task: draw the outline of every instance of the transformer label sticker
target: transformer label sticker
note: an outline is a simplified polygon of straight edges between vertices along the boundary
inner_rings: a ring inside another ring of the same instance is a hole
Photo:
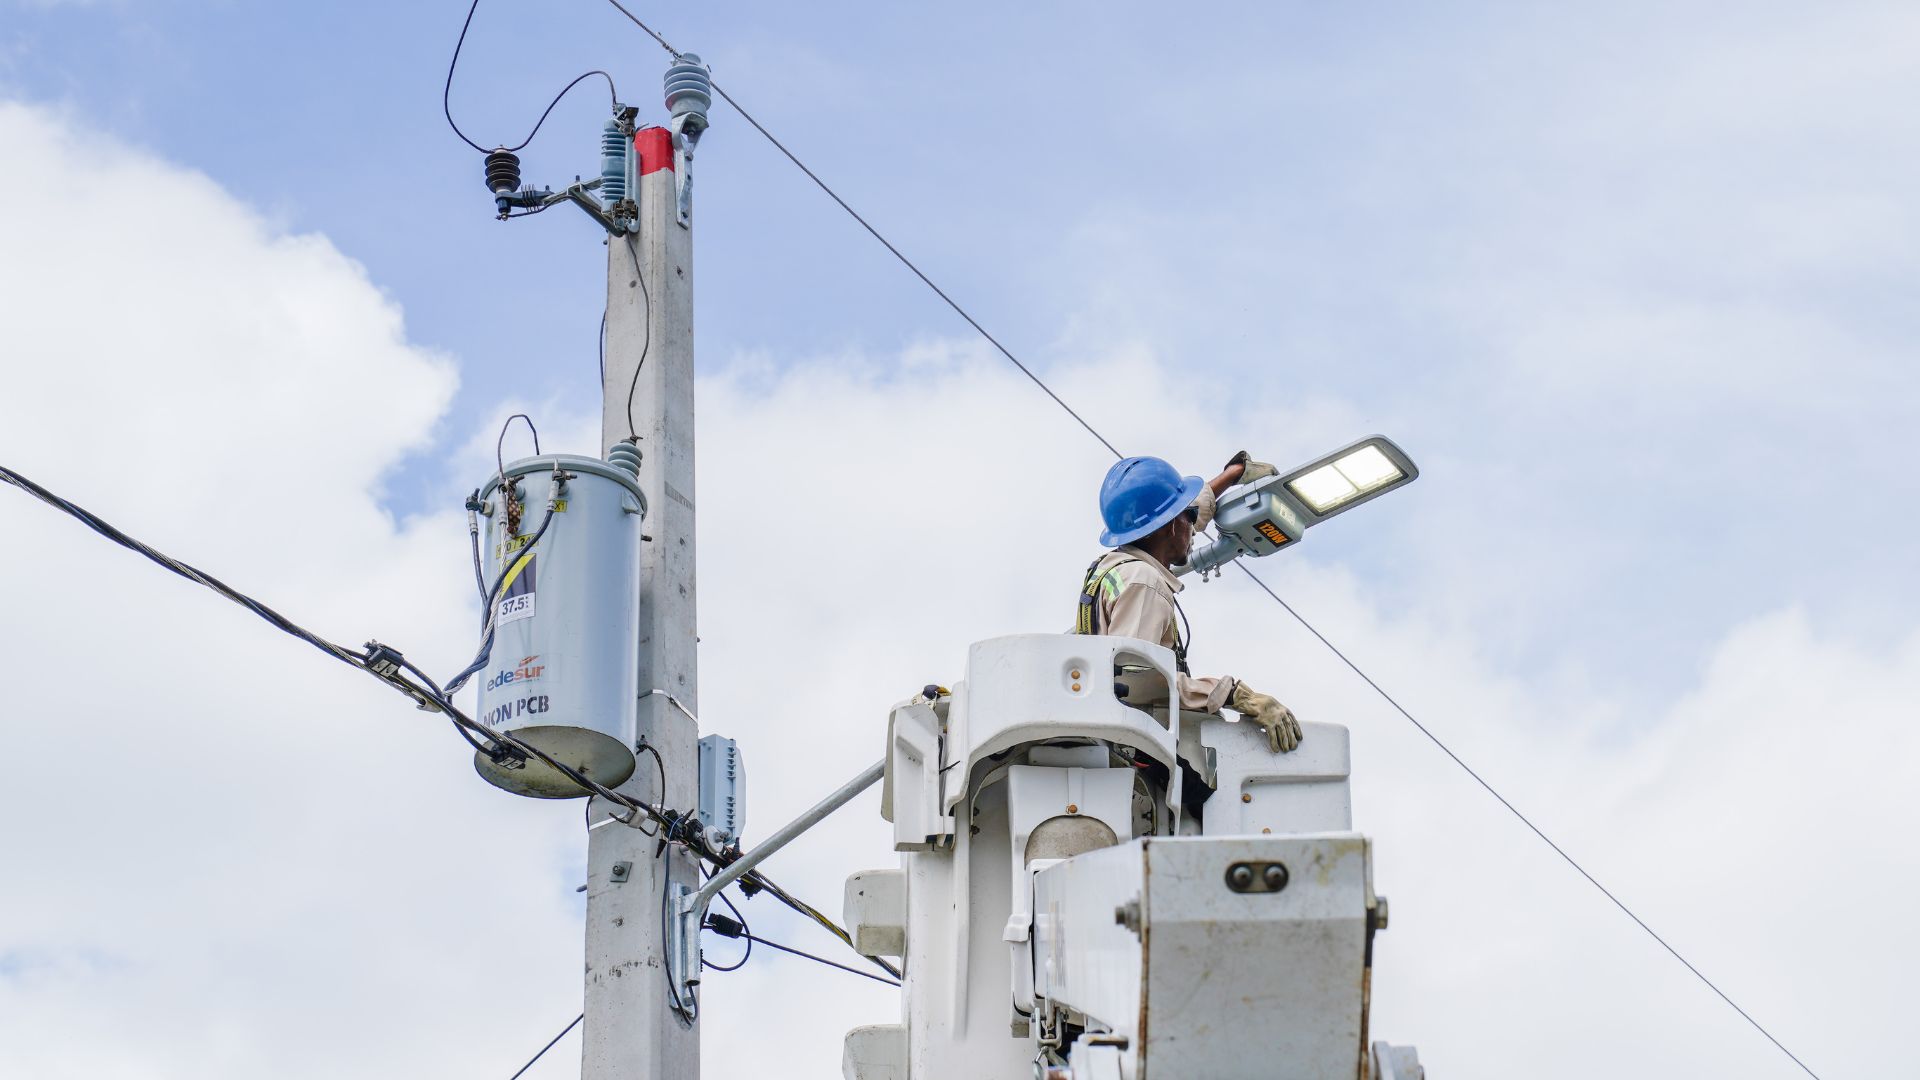
[[[505,577],[505,588],[497,604],[494,620],[496,626],[533,616],[535,612],[535,576],[537,553],[529,553],[517,561]]]
[[[501,543],[496,543],[494,553],[495,558],[503,560],[524,549],[529,545],[533,538],[532,533],[507,537]]]

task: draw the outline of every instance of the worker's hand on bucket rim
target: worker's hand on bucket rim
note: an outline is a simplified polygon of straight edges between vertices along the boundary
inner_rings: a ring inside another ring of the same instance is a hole
[[[1242,682],[1237,682],[1228,702],[1246,720],[1258,725],[1265,731],[1271,752],[1283,753],[1293,751],[1303,739],[1303,733],[1299,723],[1291,711],[1274,698],[1254,690]]]

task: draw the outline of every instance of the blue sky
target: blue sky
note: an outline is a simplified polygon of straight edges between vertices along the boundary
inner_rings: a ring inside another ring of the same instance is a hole
[[[1855,760],[1846,746],[1909,746],[1920,451],[1920,21],[1904,4],[1218,5],[1175,16],[1161,5],[745,5],[639,9],[1128,451],[1168,452],[1195,472],[1245,445],[1283,465],[1380,430],[1422,462],[1406,491],[1319,530],[1290,558],[1260,568],[1419,710],[1649,899],[1708,895],[1767,831],[1833,825],[1824,805],[1869,849],[1900,835],[1898,802],[1878,803],[1913,777],[1905,756]],[[439,109],[462,5],[33,3],[0,6],[0,104],[31,105],[28,145],[49,127],[100,139],[101,175],[148,182],[101,192],[82,157],[18,150],[15,185],[65,185],[42,201],[8,206],[7,234],[40,244],[0,258],[17,294],[36,298],[2,317],[14,396],[0,448],[137,515],[149,493],[95,460],[66,397],[90,389],[84,374],[27,370],[22,356],[61,355],[72,372],[116,371],[105,417],[177,471],[170,485],[207,484],[192,465],[211,454],[284,456],[292,490],[324,488],[346,519],[396,518],[358,539],[408,584],[346,623],[410,624],[451,655],[464,625],[460,524],[446,516],[471,484],[499,416],[529,406],[555,439],[590,439],[603,256],[593,227],[568,212],[499,224],[491,219],[478,157],[448,131]],[[719,501],[703,535],[703,639],[715,715],[752,715],[769,602],[839,620],[850,643],[889,627],[874,649],[902,678],[815,657],[867,716],[966,640],[1063,624],[1072,581],[1091,555],[1100,451],[723,105],[698,156],[697,314],[706,492],[775,509],[800,536],[843,535],[843,559],[824,580],[773,601],[754,594],[769,555],[731,539]],[[1366,784],[1359,823],[1394,845],[1381,869],[1407,912],[1451,910],[1431,818],[1480,829],[1489,846],[1458,855],[1491,874],[1565,873],[1502,843],[1439,763],[1299,634],[1223,581],[1194,592],[1190,607],[1214,662],[1354,730]],[[609,5],[541,4],[538,22],[483,0],[454,84],[454,115],[479,142],[518,141],[558,87],[593,66],[654,111],[665,56]],[[249,529],[301,527],[287,491],[257,487],[255,521],[209,489],[205,510],[238,531],[220,566],[250,567],[261,591],[331,609],[303,566],[267,562],[242,542]],[[525,152],[526,179],[554,184],[594,169],[606,94],[597,81],[579,87]],[[113,312],[142,312],[138,329],[99,321],[85,284],[34,280],[64,244],[122,244],[120,228],[176,246],[128,251],[100,288]],[[901,599],[902,584],[960,563],[1010,584],[1003,601],[960,598],[934,620]],[[1878,985],[1815,954],[1745,974],[1776,1016],[1812,1007],[1792,994],[1794,973]],[[1676,822],[1755,835],[1724,872],[1659,859],[1690,834]],[[1410,914],[1404,988],[1441,987],[1462,961]],[[812,800],[821,774],[754,772],[765,826]],[[1579,951],[1590,924],[1557,915],[1514,948]],[[1395,1003],[1389,970],[1375,979],[1413,1039],[1476,1037]],[[260,395],[293,386],[324,412],[285,421],[253,415]],[[784,724],[747,732],[748,760],[798,760]],[[340,326],[293,340],[298,285]],[[1693,926],[1725,969],[1754,937]],[[46,635],[6,640],[10,655],[59,671]],[[929,490],[954,509],[902,547]],[[1816,897],[1753,916],[1831,918]],[[1487,960],[1483,1010],[1514,1007],[1496,996],[1503,968]],[[50,525],[39,559],[65,559],[72,540]],[[73,303],[84,335],[37,317]],[[1807,788],[1792,758],[1832,767]]]
[[[1899,301],[1914,258],[1889,238],[1912,222],[1882,205],[1915,178],[1910,139],[1874,125],[1904,73],[1864,52],[1843,63],[1801,43],[1851,45],[1885,9],[1765,7],[1731,23],[1704,6],[1616,5],[1580,16],[1491,5],[1379,5],[1357,13],[1295,5],[1242,5],[1178,20],[1146,5],[998,5],[948,10],[762,5],[649,12],[681,47],[703,51],[728,87],[1020,353],[1046,369],[1125,339],[1233,395],[1350,403],[1356,431],[1389,428],[1431,466],[1420,509],[1426,530],[1472,506],[1477,526],[1448,534],[1514,558],[1558,544],[1579,558],[1513,647],[1542,664],[1575,648],[1570,620],[1605,623],[1604,662],[1672,683],[1697,663],[1699,636],[1721,618],[1796,601],[1839,623],[1890,618],[1886,577],[1863,589],[1837,569],[1874,561],[1909,593],[1919,572],[1888,540],[1913,526],[1911,475],[1878,447],[1911,421],[1913,306]],[[431,5],[317,5],[62,4],[14,10],[3,80],[16,97],[68,103],[105,130],[207,173],[293,230],[324,232],[405,307],[409,336],[458,357],[464,378],[440,445],[455,443],[502,394],[576,405],[590,400],[601,265],[585,220],[489,221],[477,157],[447,132],[437,101],[460,11]],[[703,367],[889,350],[966,329],[737,119],[722,115],[701,151],[698,330]],[[528,18],[482,4],[454,85],[454,113],[480,142],[518,141],[553,91],[584,69],[607,67],[629,100],[654,105],[661,54],[609,6],[580,1]],[[553,183],[589,171],[604,98],[596,80],[574,91],[525,155],[528,180]],[[1474,573],[1484,553],[1426,549],[1408,566],[1406,536],[1384,522],[1342,538],[1386,588],[1420,589],[1402,574]],[[394,477],[397,509],[445,496],[432,451]],[[1223,430],[1217,444],[1305,456],[1322,448]],[[1599,541],[1626,533],[1660,542],[1656,559]],[[1834,499],[1824,476],[1856,469],[1863,492]],[[1816,92],[1857,107],[1823,113],[1801,102]],[[1592,492],[1578,503],[1532,490],[1549,484]]]

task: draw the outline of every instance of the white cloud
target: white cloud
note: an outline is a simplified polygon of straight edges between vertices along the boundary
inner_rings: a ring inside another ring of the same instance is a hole
[[[1,788],[0,1071],[43,1077],[506,1075],[578,1009],[580,808],[510,800],[475,780],[455,736],[393,695],[14,493],[0,492],[4,563],[16,568],[0,643],[15,673],[3,726],[20,765]],[[8,391],[0,406],[0,459],[344,642],[379,634],[446,670],[470,635],[464,524],[452,509],[396,521],[380,509],[380,476],[428,441],[453,386],[450,364],[407,343],[398,308],[322,238],[278,236],[206,178],[75,135],[56,115],[5,105],[0,134],[29,174],[98,177],[27,212],[10,203],[0,267]],[[1816,1066],[1838,1076],[1891,1068],[1914,932],[1877,914],[1916,884],[1913,708],[1920,640],[1845,641],[1789,611],[1730,625],[1686,695],[1646,710],[1631,687],[1511,669],[1475,623],[1454,618],[1450,582],[1385,603],[1340,563],[1340,531],[1260,571]],[[898,358],[837,357],[783,366],[740,364],[701,384],[702,716],[747,747],[752,834],[761,836],[878,755],[886,705],[930,681],[957,678],[969,640],[1064,626],[1096,529],[1092,492],[1107,459],[1022,378],[976,346],[929,342]],[[1242,673],[1313,719],[1347,721],[1356,731],[1358,824],[1379,839],[1377,880],[1396,905],[1375,978],[1379,1036],[1419,1044],[1436,1075],[1532,1076],[1549,1059],[1557,1075],[1791,1075],[1764,1046],[1266,602],[1232,577],[1189,592],[1202,665]],[[1347,434],[1356,405],[1225,398],[1136,346],[1054,375],[1054,385],[1121,444],[1208,464],[1237,448],[1221,432],[1264,431],[1304,455]],[[888,990],[789,958],[760,954],[745,972],[710,979],[705,996],[707,1074],[836,1077],[842,1030],[895,1015]],[[833,911],[845,872],[892,862],[870,799],[773,860],[773,876]],[[835,955],[828,940],[757,902],[746,909],[763,933]],[[590,419],[543,415],[546,448],[594,452]],[[131,190],[168,209],[131,228],[97,211],[105,195]],[[465,473],[490,469],[491,431],[453,437]],[[573,1076],[578,1043],[567,1041],[531,1076]],[[1506,571],[1523,587],[1567,570],[1546,559]]]
[[[1911,362],[1914,306],[1906,302],[1920,240],[1911,192],[1920,181],[1920,141],[1900,113],[1920,90],[1920,42],[1911,5],[1860,2],[1727,13],[1722,6],[1627,3],[1592,11],[1475,6],[1439,13],[1402,4],[1376,28],[1343,15],[1318,23],[1284,12],[1288,26],[1339,35],[1324,51],[1291,44],[1270,66],[1222,60],[1184,72],[1183,93],[1154,98],[1147,115],[1183,135],[1180,182],[1132,198],[1094,169],[1090,202],[1031,277],[1048,305],[1076,313],[1053,355],[1090,356],[1140,342],[1229,395],[1301,413],[1351,409],[1352,421],[1307,446],[1273,423],[1247,427],[1279,461],[1366,429],[1401,437],[1430,475],[1365,552],[1385,588],[1426,593],[1444,581],[1455,612],[1489,643],[1533,666],[1580,661],[1626,671],[1658,698],[1678,693],[1728,619],[1800,603],[1820,626],[1870,621],[1898,633],[1920,572],[1897,541],[1920,526],[1920,484],[1904,464],[1920,452],[1920,368]]]
[[[1642,716],[1634,688],[1506,670],[1449,617],[1445,589],[1389,616],[1316,538],[1316,547],[1257,568],[1470,761],[1790,1043],[1833,1072],[1866,1069],[1879,1059],[1870,1033],[1897,1021],[1895,983],[1864,985],[1874,948],[1855,934],[1858,954],[1825,947],[1826,927],[1847,924],[1851,896],[1893,889],[1920,874],[1920,860],[1889,844],[1920,818],[1899,796],[1916,780],[1909,690],[1920,674],[1920,635],[1895,644],[1831,640],[1790,612],[1727,628],[1689,694]],[[729,451],[703,474],[703,627],[710,659],[702,712],[747,741],[756,830],[764,832],[874,756],[884,705],[927,681],[955,677],[968,639],[1064,626],[1075,575],[1093,547],[1092,488],[1106,461],[1032,389],[969,347],[907,376],[851,375],[840,361],[704,383],[702,433],[723,448],[758,439],[764,471],[741,475]],[[1264,598],[1232,576],[1188,591],[1203,661],[1276,692],[1310,718],[1348,722],[1356,732],[1358,823],[1380,842],[1377,878],[1397,911],[1377,969],[1378,1035],[1426,1046],[1437,1074],[1527,1075],[1552,1054],[1557,1076],[1611,1076],[1630,1062],[1639,1072],[1786,1075],[1767,1046]],[[879,1006],[795,1001],[787,981],[746,985],[750,1008],[709,1011],[709,1058],[721,1075],[741,1075],[778,1044],[795,1060],[831,1061],[837,1031],[887,1017]],[[1199,439],[1210,398],[1139,358],[1059,375],[1053,384],[1096,417],[1120,417],[1138,396],[1163,403],[1163,434],[1120,426],[1123,446],[1153,442],[1184,462],[1213,460]],[[869,816],[836,819],[775,867],[811,894],[831,896],[845,870],[887,863],[878,821]],[[1222,423],[1231,430],[1256,426],[1243,410]],[[1871,762],[1854,761],[1862,744],[1887,748]],[[1281,412],[1289,429],[1323,421]],[[771,544],[756,521],[788,530]],[[1818,847],[1818,871],[1793,864]],[[794,648],[795,633],[830,650]],[[1783,943],[1781,927],[1810,928]]]
[[[452,734],[392,693],[11,491],[2,510],[10,612],[0,636],[14,671],[4,726],[21,766],[5,785],[0,953],[0,1072],[39,1077],[481,1072],[542,1039],[576,983],[577,957],[521,946],[521,935],[572,926],[575,903],[565,883],[575,809],[516,806],[475,785]],[[453,512],[396,522],[379,505],[381,475],[426,442],[455,385],[450,363],[406,342],[399,309],[321,237],[277,235],[209,180],[91,137],[42,109],[0,105],[0,132],[19,166],[69,181],[32,206],[14,200],[4,211],[6,395],[0,399],[0,457],[114,522],[349,645],[377,632],[443,671],[468,646],[463,524]]]

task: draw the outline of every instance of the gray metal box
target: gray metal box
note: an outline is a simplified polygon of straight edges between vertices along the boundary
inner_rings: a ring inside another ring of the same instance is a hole
[[[697,814],[703,825],[710,830],[723,834],[728,842],[737,844],[744,831],[745,795],[744,761],[734,740],[716,734],[699,739],[699,790]]]

